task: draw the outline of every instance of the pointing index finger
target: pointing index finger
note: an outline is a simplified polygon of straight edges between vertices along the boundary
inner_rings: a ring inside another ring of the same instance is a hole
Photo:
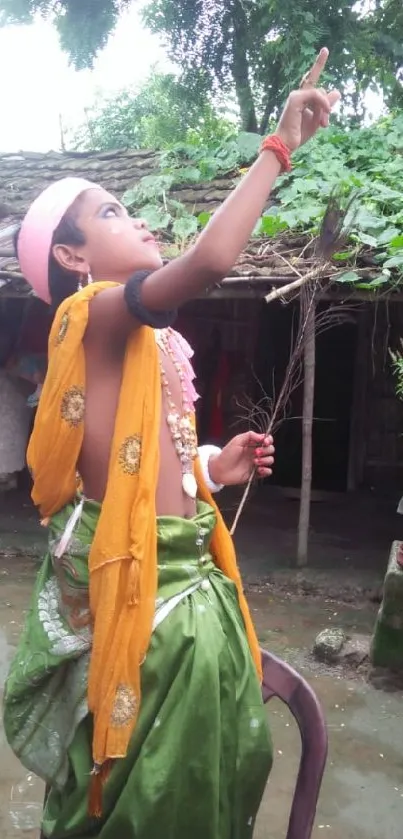
[[[315,87],[318,82],[327,62],[329,52],[327,48],[322,48],[319,53],[317,58],[310,70],[304,75],[300,85],[300,89]]]

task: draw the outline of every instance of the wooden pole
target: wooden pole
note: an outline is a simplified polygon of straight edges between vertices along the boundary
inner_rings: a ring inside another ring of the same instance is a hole
[[[307,317],[304,347],[303,365],[304,369],[303,408],[302,431],[302,474],[298,534],[297,563],[299,567],[306,566],[308,562],[308,552],[310,517],[312,476],[312,439],[314,408],[315,376],[315,305],[312,303]]]

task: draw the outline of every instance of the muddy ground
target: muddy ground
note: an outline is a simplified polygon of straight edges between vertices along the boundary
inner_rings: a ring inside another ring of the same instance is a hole
[[[397,520],[391,507],[385,503],[383,517],[378,502],[366,499],[353,515],[351,505],[339,502],[314,510],[312,534],[312,565],[306,572],[297,572],[292,568],[297,506],[294,502],[253,505],[237,538],[241,566],[248,584],[248,595],[261,643],[297,667],[309,680],[323,704],[329,729],[329,756],[312,839],[381,839],[401,839],[403,819],[403,692],[381,690],[368,683],[363,672],[329,669],[313,660],[310,654],[315,635],[326,626],[341,626],[348,631],[371,633],[377,608],[374,598],[381,584],[391,540],[400,536],[397,530],[402,519]],[[4,504],[0,513],[0,685],[4,679],[28,604],[36,567],[35,557],[43,547],[44,539],[30,508],[7,511]],[[286,708],[274,700],[268,707],[275,749],[275,764],[259,816],[254,839],[284,839],[300,751],[298,731]],[[10,752],[0,730],[0,839],[37,839],[38,831],[29,825],[39,822],[43,791],[38,781],[20,797],[17,787],[25,778],[25,772]]]

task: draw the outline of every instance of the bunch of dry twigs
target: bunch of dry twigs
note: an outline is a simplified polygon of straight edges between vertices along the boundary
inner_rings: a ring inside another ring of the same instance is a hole
[[[343,247],[353,222],[351,208],[358,195],[352,195],[344,207],[334,192],[330,198],[325,211],[317,238],[314,243],[314,266],[304,273],[298,269],[284,257],[277,253],[297,276],[295,280],[279,288],[273,289],[264,299],[269,303],[277,299],[286,302],[298,295],[299,301],[299,318],[295,336],[292,336],[290,355],[283,382],[277,396],[273,398],[264,397],[258,404],[248,403],[247,408],[250,425],[266,435],[272,435],[285,418],[291,395],[302,381],[302,359],[306,343],[322,332],[349,316],[346,306],[334,305],[323,311],[316,310],[324,289],[324,282],[327,289],[334,278],[330,270],[332,255]],[[234,534],[256,476],[255,469],[247,482],[231,528],[231,535]]]

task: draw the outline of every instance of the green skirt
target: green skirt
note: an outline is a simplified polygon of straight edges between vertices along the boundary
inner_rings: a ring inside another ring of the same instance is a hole
[[[249,650],[235,586],[214,566],[208,547],[216,516],[210,507],[201,503],[193,520],[170,517],[158,518],[158,590],[152,639],[142,670],[142,706],[126,758],[116,761],[104,786],[102,819],[93,819],[88,816],[88,789],[91,769],[92,719],[85,700],[91,643],[91,627],[88,602],[88,555],[101,507],[94,502],[82,501],[78,510],[71,504],[51,520],[49,550],[39,573],[25,627],[5,688],[4,721],[7,740],[24,765],[46,781],[50,789],[43,820],[43,834],[54,839],[63,837],[117,839],[250,839],[272,761],[272,747],[258,680]],[[68,547],[61,558],[57,556],[61,536],[73,515],[76,520]]]

